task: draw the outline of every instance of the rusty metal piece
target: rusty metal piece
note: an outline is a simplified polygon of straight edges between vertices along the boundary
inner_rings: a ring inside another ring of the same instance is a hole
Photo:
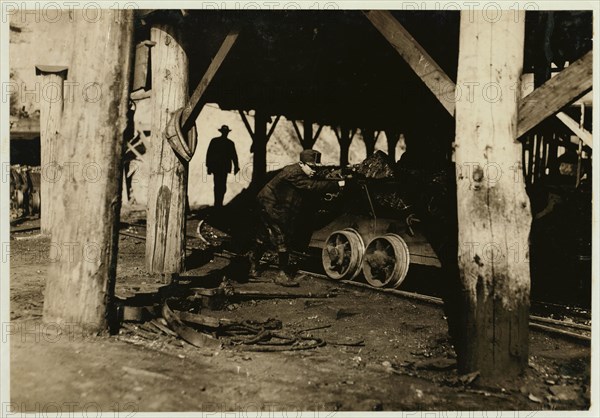
[[[182,321],[210,328],[218,328],[224,325],[230,325],[234,323],[233,321],[225,319],[219,319],[211,317],[204,315],[187,312],[179,311],[175,311],[179,316]]]
[[[414,223],[420,223],[421,221],[420,219],[416,218],[416,214],[412,213],[410,214],[409,214],[405,221],[405,222],[407,226],[409,235],[414,238],[415,234],[415,233],[412,227]]]
[[[159,321],[155,319],[153,319],[153,320],[148,323],[156,328],[167,335],[177,337],[177,334],[173,331],[164,325]]]
[[[197,134],[195,125],[192,125],[185,135],[182,130],[182,117],[183,107],[174,112],[166,127],[165,131],[163,134],[164,139],[168,141],[174,152],[182,159],[186,162],[189,162],[193,156],[197,145]]]
[[[67,66],[45,65],[36,65],[35,68],[36,72],[36,76],[38,76],[42,74],[43,73],[56,73],[56,74],[64,72],[65,74],[65,78],[68,71],[68,67]]]
[[[210,242],[204,238],[201,232],[201,230],[202,226],[205,221],[206,220],[200,220],[200,221],[197,227],[197,235],[205,244],[210,245]]]
[[[174,313],[170,308],[167,301],[165,301],[162,310],[163,317],[167,322],[170,328],[182,339],[195,347],[204,348],[221,348],[221,343],[217,340],[206,334],[200,333],[185,325],[183,323],[177,314]]]

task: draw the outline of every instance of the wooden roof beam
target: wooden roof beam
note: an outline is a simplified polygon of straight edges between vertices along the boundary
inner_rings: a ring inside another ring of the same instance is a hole
[[[521,137],[531,129],[547,118],[557,113],[563,108],[591,90],[593,83],[593,56],[591,50],[586,55],[570,65],[555,76],[547,81],[519,102],[519,107],[517,137]]]
[[[455,104],[455,84],[446,74],[442,69],[416,40],[412,36],[404,27],[401,23],[397,21],[389,11],[381,10],[372,10],[363,12],[375,27],[387,40],[407,63],[425,84],[451,116],[454,116]]]

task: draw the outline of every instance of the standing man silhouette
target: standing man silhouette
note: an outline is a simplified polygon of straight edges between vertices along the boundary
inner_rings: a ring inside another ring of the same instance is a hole
[[[226,193],[226,183],[228,174],[231,172],[233,164],[234,175],[239,172],[239,168],[238,159],[234,142],[227,137],[231,129],[225,124],[219,129],[221,136],[212,139],[207,150],[206,163],[208,175],[214,175],[214,207],[222,207],[225,193]]]

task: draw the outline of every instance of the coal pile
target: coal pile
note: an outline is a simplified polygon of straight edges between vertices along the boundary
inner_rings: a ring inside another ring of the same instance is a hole
[[[388,155],[382,151],[378,150],[372,155],[353,167],[354,172],[368,179],[390,179],[394,178],[394,171],[392,163]]]

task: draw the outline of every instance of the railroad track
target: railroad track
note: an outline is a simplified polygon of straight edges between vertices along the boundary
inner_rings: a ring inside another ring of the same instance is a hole
[[[546,316],[530,315],[530,328],[546,333],[567,338],[580,343],[591,344],[591,325],[575,322],[559,320]],[[298,273],[340,284],[368,289],[374,291],[431,304],[438,306],[443,306],[443,300],[437,297],[420,293],[403,291],[392,288],[378,287],[374,287],[368,284],[353,280],[336,280],[320,273],[303,270],[299,270]],[[567,311],[580,319],[590,322],[591,318],[591,314],[587,311],[583,309],[575,307],[553,303],[540,301],[532,301],[532,306],[538,305],[546,307],[549,312],[558,311],[560,315]],[[138,239],[145,240],[145,236],[126,231],[119,231],[120,235]],[[226,258],[231,258],[236,255],[225,251],[224,253],[216,253],[213,255]],[[11,233],[25,232],[25,230],[20,231],[11,231]],[[198,248],[186,247],[189,250],[195,250]],[[35,229],[35,227],[25,229],[28,231]]]
[[[570,322],[558,320],[552,318],[533,315],[530,315],[530,328],[540,331],[564,337],[588,344],[591,342],[591,326],[574,322]],[[438,306],[442,306],[444,302],[439,298],[414,292],[408,292],[390,288],[376,288],[364,283],[348,280],[334,280],[325,275],[300,269],[299,273],[308,275],[337,283],[363,288],[396,296],[420,301]],[[557,305],[565,308],[567,307],[562,305]]]

